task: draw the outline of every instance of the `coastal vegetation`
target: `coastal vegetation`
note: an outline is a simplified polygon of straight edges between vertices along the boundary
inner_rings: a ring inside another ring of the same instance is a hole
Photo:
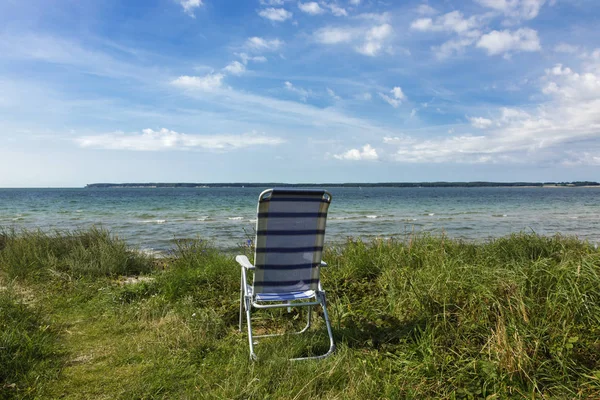
[[[290,362],[286,359],[321,351],[328,346],[322,325],[317,324],[307,335],[266,339],[257,346],[259,361],[250,362],[246,334],[238,332],[239,270],[231,254],[222,253],[205,240],[180,241],[165,258],[154,258],[128,248],[123,241],[100,229],[53,233],[4,231],[0,236],[0,398],[213,398],[298,399],[314,397],[354,399],[377,398],[600,398],[600,250],[573,237],[517,234],[483,243],[472,243],[432,236],[407,236],[402,240],[352,241],[326,249],[325,258],[329,266],[321,273],[338,348],[336,355],[322,361]],[[290,330],[304,322],[295,308],[289,314],[285,309],[258,313],[257,329]],[[251,254],[251,246],[239,250]]]

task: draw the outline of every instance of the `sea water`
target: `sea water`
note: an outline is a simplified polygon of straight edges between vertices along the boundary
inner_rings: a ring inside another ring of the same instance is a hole
[[[596,244],[600,241],[600,188],[571,187],[567,188],[518,187],[484,188],[330,188],[333,198],[328,217],[326,239],[330,243],[343,242],[349,237],[366,239],[379,238],[405,238],[414,233],[427,233],[468,240],[479,241],[519,232],[534,232],[545,235],[561,234],[573,235]],[[219,248],[231,250],[241,246],[253,237],[258,196],[263,188],[84,188],[62,189],[0,189],[0,229],[40,229],[46,231],[86,229],[95,226],[107,229],[133,246],[149,252],[164,252],[173,248],[176,241],[183,239],[206,239]]]

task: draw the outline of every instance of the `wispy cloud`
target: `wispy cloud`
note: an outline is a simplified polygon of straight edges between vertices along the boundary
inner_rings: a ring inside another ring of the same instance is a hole
[[[328,3],[330,4],[326,4],[326,6],[331,12],[334,16],[339,17],[344,17],[348,16],[348,12],[345,8],[341,7],[334,3]]]
[[[470,121],[472,126],[476,128],[483,129],[489,128],[492,124],[492,120],[486,118],[480,117],[470,117],[469,120]]]
[[[310,91],[294,86],[291,82],[287,81],[284,84],[285,89],[291,92],[296,94],[300,97],[302,101],[306,101],[309,96],[311,93]]]
[[[264,9],[258,11],[258,13],[261,17],[277,22],[283,22],[293,17],[293,13],[282,8],[271,8],[273,7]]]
[[[130,61],[126,62],[106,51],[91,48],[74,39],[68,39],[53,35],[32,33],[18,34],[0,33],[0,50],[4,60],[12,59],[74,67],[79,71],[98,76],[113,78],[129,78],[137,80],[147,79],[151,75],[155,74],[152,68],[140,68]]]
[[[386,47],[386,45],[393,34],[393,27],[389,24],[385,23],[379,25],[359,27],[335,27],[327,26],[316,31],[313,36],[316,42],[327,45],[346,44],[352,45],[355,51],[364,55],[373,57],[381,54]]]
[[[405,95],[400,87],[394,87],[390,92],[393,96],[389,96],[383,93],[379,92],[379,96],[389,104],[393,107],[396,108],[402,103],[402,101],[406,100],[406,96]]]
[[[233,61],[223,68],[224,71],[233,75],[242,75],[246,70],[246,68],[245,64],[247,63],[241,63],[238,61]]]
[[[249,49],[257,51],[276,51],[280,49],[284,45],[283,41],[277,38],[273,39],[267,39],[259,37],[251,37],[246,40],[246,45]]]
[[[390,157],[396,161],[418,163],[438,163],[442,162],[465,163],[507,163],[542,162],[547,155],[562,161],[563,165],[579,165],[596,162],[596,157],[585,156],[575,157],[571,149],[579,143],[585,143],[590,140],[600,138],[600,115],[597,111],[600,107],[600,64],[590,64],[586,72],[579,73],[560,64],[547,70],[542,79],[541,91],[548,98],[544,104],[529,110],[518,108],[503,107],[498,110],[495,118],[470,117],[470,123],[477,128],[486,128],[489,133],[485,135],[460,134],[449,137],[440,137],[429,139],[420,139],[416,137],[405,137],[403,141],[383,140],[388,144],[397,147]]]
[[[195,18],[195,14],[194,13],[195,9],[196,9],[203,5],[203,1],[201,0],[179,0],[179,4],[183,7],[185,13],[189,15],[190,17]]]
[[[267,58],[263,56],[249,56],[248,54],[244,53],[236,53],[236,54],[241,60],[244,65],[247,65],[249,61],[257,62],[262,63],[267,62]]]
[[[129,133],[117,132],[79,137],[74,140],[81,147],[114,150],[143,151],[159,151],[200,149],[216,151],[229,151],[252,146],[272,146],[284,143],[283,138],[267,136],[256,132],[239,135],[204,135],[180,133],[165,128],[156,131],[149,129],[145,129],[141,132]]]
[[[326,90],[329,96],[335,100],[341,100],[341,97],[337,95],[336,95],[335,91],[329,88],[326,88]]]
[[[474,45],[485,50],[491,56],[502,54],[507,58],[513,53],[524,51],[528,52],[539,51],[541,47],[537,32],[530,28],[522,28],[515,30],[492,30],[486,33],[489,28],[489,23],[496,16],[501,15],[512,18],[513,23],[522,19],[532,19],[536,17],[545,0],[475,0],[483,6],[495,10],[494,12],[473,15],[466,18],[461,11],[457,10],[435,17],[424,17],[416,19],[409,25],[412,31],[444,33],[453,37],[440,44],[431,47],[438,59],[442,60],[457,54],[461,54],[469,47]],[[428,6],[418,9],[418,13],[425,14],[429,11]]]
[[[501,12],[508,17],[517,19],[530,20],[537,17],[542,7],[547,1],[545,0],[474,0],[482,6]]]

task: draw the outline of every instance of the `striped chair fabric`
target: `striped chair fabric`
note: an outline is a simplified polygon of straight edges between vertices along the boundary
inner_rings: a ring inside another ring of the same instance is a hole
[[[270,196],[259,199],[255,246],[256,246],[254,263],[255,269],[253,289],[257,299],[268,300],[282,299],[277,293],[286,293],[286,297],[303,298],[312,296],[318,288],[319,278],[319,267],[321,263],[327,213],[331,198],[324,190],[273,189]]]

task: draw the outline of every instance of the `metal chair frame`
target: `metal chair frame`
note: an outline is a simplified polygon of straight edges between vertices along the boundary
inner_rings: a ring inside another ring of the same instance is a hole
[[[324,354],[315,356],[294,358],[290,361],[317,359],[322,359],[332,355],[335,350],[335,345],[330,321],[326,304],[326,295],[321,285],[320,278],[316,283],[319,270],[316,270],[311,290],[306,290],[299,292],[292,292],[278,291],[274,293],[266,292],[256,293],[254,283],[248,284],[248,271],[255,271],[256,267],[243,255],[237,255],[236,260],[241,267],[240,301],[239,318],[239,331],[242,332],[243,314],[246,313],[247,328],[250,353],[250,358],[256,361],[258,357],[255,352],[255,339],[280,336],[288,334],[284,333],[254,335],[252,331],[252,308],[260,309],[287,308],[290,312],[292,307],[308,307],[307,314],[307,323],[300,331],[288,333],[295,335],[307,332],[311,326],[312,308],[319,305],[322,307],[324,320],[329,338],[329,350]],[[323,195],[323,202],[330,203],[331,195],[328,191],[275,189],[270,189],[262,192],[259,197],[259,211],[262,201],[269,201],[270,197],[275,193],[287,195],[286,191],[300,196],[307,193],[313,195],[314,200],[315,191]],[[312,268],[319,269],[328,265],[317,258]],[[322,226],[320,233],[324,233],[325,220]],[[260,217],[260,212],[257,221],[257,236]],[[315,253],[312,257],[320,257],[320,253]],[[323,237],[318,240],[322,243]],[[324,213],[326,219],[326,207]]]

